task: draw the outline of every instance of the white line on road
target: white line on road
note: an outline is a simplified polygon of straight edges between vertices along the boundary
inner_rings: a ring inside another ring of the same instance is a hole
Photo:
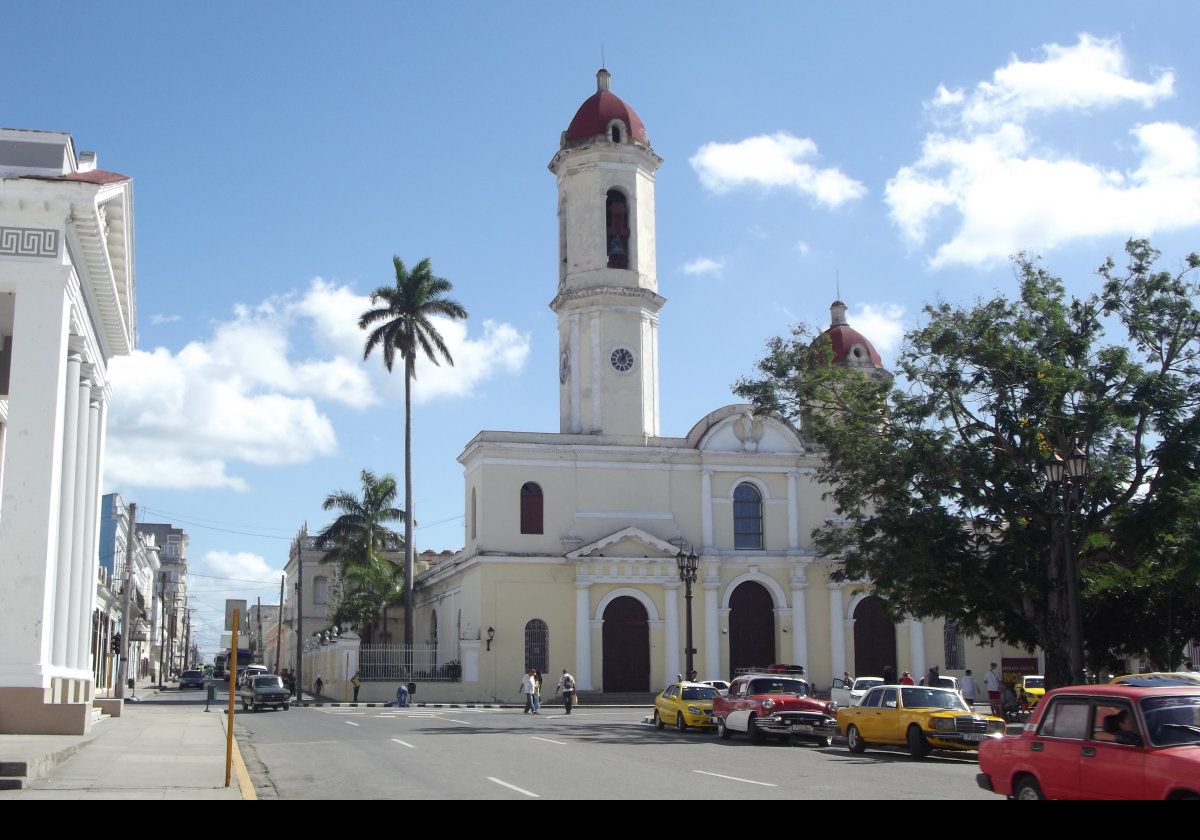
[[[440,716],[435,719],[439,720],[457,723],[465,726],[469,726],[474,725],[469,722],[455,719],[440,717]]]
[[[539,795],[515,786],[494,777],[487,777],[488,780],[517,792],[533,798],[540,798]]]
[[[701,774],[729,780],[743,782],[762,786],[775,787],[779,785],[735,777],[698,770],[694,770],[693,772]]]
[[[411,744],[399,739],[390,739],[394,742],[411,749],[415,749],[415,747]]]
[[[567,745],[566,742],[557,741],[552,739],[544,738],[536,736],[531,736],[532,739],[551,743],[561,745]]]
[[[345,721],[348,725],[359,726],[361,725],[358,723],[353,722],[349,721]]]

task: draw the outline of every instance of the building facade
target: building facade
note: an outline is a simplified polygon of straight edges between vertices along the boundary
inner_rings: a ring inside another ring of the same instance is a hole
[[[186,532],[169,524],[137,523],[135,528],[139,534],[151,539],[158,548],[160,564],[152,604],[156,632],[154,636],[159,642],[160,681],[187,669],[187,647],[189,643],[187,628],[188,603],[187,588],[187,550],[189,539]]]
[[[94,689],[91,650],[93,604],[97,587],[100,493],[109,387],[106,365],[113,356],[130,353],[135,343],[134,209],[131,179],[96,167],[95,153],[76,153],[70,134],[0,129],[0,552],[8,584],[0,592],[0,627],[6,642],[0,650],[0,733],[82,733],[89,730]]]
[[[514,698],[517,677],[530,665],[553,677],[566,667],[582,690],[641,693],[659,690],[685,670],[688,605],[675,558],[682,552],[698,554],[699,568],[691,605],[695,670],[700,678],[727,678],[740,670],[782,663],[803,667],[823,691],[842,673],[883,674],[886,667],[919,675],[935,664],[949,675],[970,667],[980,674],[1007,652],[968,642],[941,621],[893,620],[868,584],[832,581],[833,558],[820,555],[809,535],[836,514],[817,475],[823,455],[801,431],[779,417],[756,417],[748,405],[727,405],[704,416],[683,438],[660,435],[658,325],[666,300],[659,292],[655,263],[655,173],[661,163],[636,112],[611,92],[609,73],[598,72],[596,93],[580,106],[549,166],[558,181],[559,281],[550,307],[558,317],[559,433],[480,432],[458,457],[464,471],[465,547],[461,553],[417,577],[417,639],[437,646],[439,659],[460,664],[461,682],[424,687],[425,699]],[[889,376],[871,342],[846,323],[846,304],[836,301],[827,333],[837,362],[874,375]]]

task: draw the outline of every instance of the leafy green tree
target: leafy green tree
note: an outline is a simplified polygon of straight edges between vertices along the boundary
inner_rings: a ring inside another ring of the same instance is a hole
[[[373,628],[377,623],[387,631],[387,609],[403,602],[405,594],[403,568],[385,558],[373,554],[369,562],[348,567],[344,572],[344,594],[333,614],[333,623],[341,625],[349,623],[358,628]]]
[[[1200,312],[1196,308],[1198,255],[1190,255],[1177,272],[1154,270],[1159,255],[1146,241],[1127,243],[1128,269],[1120,272],[1110,259],[1100,268],[1101,290],[1082,298],[1068,297],[1061,281],[1024,254],[1016,258],[1021,283],[1017,300],[996,297],[965,308],[942,303],[925,306],[927,324],[909,333],[897,364],[897,384],[830,363],[830,344],[801,328],[790,339],[772,338],[756,378],[740,380],[734,390],[761,410],[778,412],[793,420],[828,453],[821,477],[829,484],[839,517],[813,532],[819,550],[836,558],[835,578],[870,581],[896,614],[953,619],[971,634],[1044,649],[1050,684],[1070,684],[1064,516],[1043,472],[1047,458],[1078,446],[1089,456],[1090,474],[1072,527],[1085,606],[1084,636],[1094,660],[1117,645],[1130,654],[1161,647],[1165,662],[1178,659],[1182,640],[1200,629],[1177,620],[1169,635],[1162,631],[1165,592],[1174,595],[1178,617],[1197,607],[1197,478],[1200,465]],[[1162,622],[1128,623],[1138,615],[1162,617]]]
[[[339,515],[317,535],[316,546],[326,553],[322,562],[337,564],[342,571],[357,565],[368,565],[377,552],[400,547],[400,537],[386,525],[401,519],[405,512],[393,506],[398,489],[396,480],[390,473],[379,477],[369,470],[360,472],[361,496],[347,490],[339,490],[329,494],[323,502],[323,509],[340,511]]]
[[[414,643],[414,613],[412,581],[414,572],[412,502],[412,431],[411,386],[416,377],[416,359],[420,351],[435,365],[440,365],[439,357],[453,366],[453,359],[442,337],[431,320],[434,315],[458,320],[468,318],[467,310],[459,303],[444,296],[454,288],[449,280],[432,275],[430,259],[424,259],[409,270],[398,257],[393,257],[395,285],[378,287],[371,295],[372,308],[362,314],[358,320],[359,329],[370,330],[364,346],[364,360],[377,348],[382,351],[385,367],[391,373],[397,352],[404,361],[405,389],[405,561],[404,565],[405,593],[405,645]]]

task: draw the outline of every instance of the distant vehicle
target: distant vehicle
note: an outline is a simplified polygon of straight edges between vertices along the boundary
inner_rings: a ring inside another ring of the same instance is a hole
[[[260,664],[252,664],[238,670],[238,674],[237,685],[240,687],[253,677],[263,675],[269,674],[268,668]]]
[[[746,733],[754,743],[761,743],[768,734],[786,741],[793,737],[815,742],[822,746],[829,746],[836,731],[836,705],[813,698],[810,684],[801,678],[779,673],[758,673],[738,676],[731,685],[727,695],[719,695],[713,700],[712,713],[720,739],[727,740],[735,733]]]
[[[280,708],[287,711],[290,707],[291,695],[278,675],[258,674],[247,678],[239,691],[239,698],[245,711],[252,709],[256,712],[267,707]]]
[[[870,746],[906,746],[912,758],[921,759],[932,750],[978,750],[982,742],[1003,737],[1006,724],[1001,718],[974,714],[957,691],[949,688],[916,686],[883,686],[873,687],[859,705],[837,710],[837,729],[846,737],[849,752],[862,753]]]
[[[1109,681],[1113,685],[1124,685],[1149,688],[1154,687],[1175,687],[1196,686],[1200,685],[1200,672],[1150,672],[1146,673],[1118,676]]]
[[[717,690],[720,695],[727,695],[730,683],[723,680],[705,680],[700,682],[700,684],[711,686]]]
[[[179,690],[182,691],[189,688],[193,688],[204,689],[204,676],[202,672],[198,670],[186,670],[180,675],[179,682]]]
[[[1045,680],[1043,675],[1027,675],[1022,678],[1021,688],[1025,696],[1025,703],[1031,711],[1035,707],[1045,694]]]
[[[849,684],[845,684],[841,678],[834,678],[831,699],[840,707],[846,707],[859,704],[868,690],[878,685],[882,685],[884,681],[882,677],[874,676],[861,676],[856,678]]]
[[[716,687],[700,683],[683,682],[669,686],[655,698],[654,723],[660,731],[668,722],[673,723],[679,732],[684,732],[691,728],[710,728],[714,726],[712,715],[713,700],[718,694]]]

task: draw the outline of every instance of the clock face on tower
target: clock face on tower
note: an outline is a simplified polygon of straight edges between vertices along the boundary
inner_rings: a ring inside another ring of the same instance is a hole
[[[611,353],[610,362],[614,370],[623,373],[627,372],[632,369],[634,362],[634,357],[631,351],[626,348],[618,348]]]
[[[560,368],[559,372],[560,378],[560,382],[565,384],[568,380],[570,376],[570,358],[569,351],[565,349],[561,352],[560,361]]]

